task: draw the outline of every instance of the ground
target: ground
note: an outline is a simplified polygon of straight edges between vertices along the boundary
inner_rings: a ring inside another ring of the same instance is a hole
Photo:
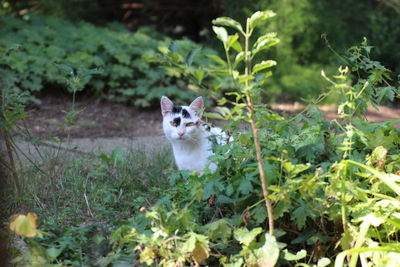
[[[156,108],[148,110],[139,110],[127,105],[107,102],[91,97],[78,97],[76,104],[77,108],[82,111],[78,116],[77,122],[78,126],[72,128],[71,137],[76,138],[123,137],[163,136],[161,125],[162,119],[160,110]],[[71,109],[71,97],[64,95],[53,96],[49,95],[41,98],[42,104],[30,107],[31,111],[27,120],[32,135],[36,137],[65,137],[67,133],[65,126],[65,119],[67,111]],[[384,121],[393,118],[400,118],[400,108],[396,108],[380,107],[380,111],[370,110],[367,115],[368,120],[373,121]],[[272,108],[280,113],[294,114],[302,109],[302,105],[295,103],[279,104],[271,105]],[[335,107],[324,106],[320,108],[325,112],[328,119],[335,119],[336,109]]]

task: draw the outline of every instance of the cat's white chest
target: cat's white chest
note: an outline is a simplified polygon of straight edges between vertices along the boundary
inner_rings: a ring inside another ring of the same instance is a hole
[[[176,164],[179,170],[192,170],[202,172],[209,162],[208,158],[212,155],[211,146],[210,142],[205,138],[201,142],[196,144],[180,142],[172,142],[173,151]],[[213,163],[210,167],[211,170],[215,170],[215,167]]]

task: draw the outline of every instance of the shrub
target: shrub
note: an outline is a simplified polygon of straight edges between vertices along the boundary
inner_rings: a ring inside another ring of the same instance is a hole
[[[74,24],[57,18],[34,16],[29,16],[26,20],[13,17],[0,17],[0,36],[0,46],[9,50],[5,57],[5,67],[1,71],[4,88],[8,90],[16,89],[35,93],[47,88],[54,90],[61,88],[67,88],[65,78],[68,74],[62,66],[66,65],[78,72],[84,70],[96,68],[102,69],[102,73],[88,79],[82,87],[85,90],[109,100],[131,103],[138,107],[147,107],[156,102],[163,95],[168,95],[179,101],[188,101],[194,96],[192,92],[183,89],[187,84],[177,81],[176,74],[162,70],[157,64],[148,61],[156,54],[158,50],[168,46],[170,40],[166,37],[156,33],[150,29],[143,29],[133,33],[126,30],[119,26],[111,28],[99,28],[84,22]],[[187,39],[179,41],[182,53],[187,53],[195,48],[201,47]],[[212,50],[205,48],[206,53],[214,54]],[[202,59],[203,65],[210,61],[206,58]]]

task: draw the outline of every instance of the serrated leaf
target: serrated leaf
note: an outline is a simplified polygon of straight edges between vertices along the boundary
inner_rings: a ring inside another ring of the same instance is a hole
[[[255,228],[250,231],[246,228],[238,228],[234,230],[234,235],[235,239],[239,241],[240,243],[246,245],[244,246],[249,246],[251,242],[255,239],[256,236],[263,232],[263,229],[259,227],[258,227],[256,228]]]
[[[253,190],[253,187],[251,181],[246,177],[243,179],[241,179],[238,190],[242,193],[240,194],[246,195]]]
[[[262,62],[255,65],[253,67],[252,73],[254,74],[258,72],[267,68],[268,68],[272,67],[276,65],[276,61],[272,60],[268,60],[266,61],[262,61]]]
[[[298,229],[302,229],[304,228],[307,216],[308,210],[309,207],[301,200],[300,202],[300,206],[296,209],[294,210],[292,214],[292,218],[294,219]]]
[[[251,30],[252,30],[258,25],[262,22],[276,15],[273,11],[267,10],[265,11],[258,11],[253,14],[248,20],[249,25]]]
[[[218,25],[231,27],[237,30],[243,34],[244,34],[243,28],[242,27],[240,23],[233,19],[228,17],[220,17],[218,18],[213,20],[212,22],[214,25]]]
[[[231,236],[232,230],[227,220],[225,219],[221,219],[214,222],[210,223],[206,225],[205,226],[207,232],[207,236],[212,240],[216,240],[219,238],[223,239],[227,239]]]

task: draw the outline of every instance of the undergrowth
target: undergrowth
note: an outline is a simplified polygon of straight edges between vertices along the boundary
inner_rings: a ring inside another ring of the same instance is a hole
[[[29,204],[27,215],[19,214],[13,217],[9,226],[12,231],[23,237],[25,249],[15,249],[14,263],[18,265],[41,266],[45,265],[100,266],[138,265],[165,266],[326,266],[330,265],[354,267],[358,264],[376,266],[395,266],[400,260],[399,233],[400,225],[400,130],[394,126],[400,119],[376,123],[367,122],[363,116],[368,107],[377,105],[384,99],[393,99],[399,96],[398,86],[391,84],[389,71],[379,63],[369,58],[369,47],[365,41],[350,50],[349,67],[340,67],[336,76],[321,75],[332,85],[328,91],[318,97],[301,113],[291,117],[283,117],[270,110],[260,102],[260,93],[276,62],[271,60],[254,63],[252,56],[278,42],[276,33],[268,33],[262,36],[252,45],[250,37],[253,29],[275,14],[268,11],[254,13],[247,21],[245,31],[239,23],[230,18],[216,18],[214,29],[226,52],[226,58],[213,57],[220,67],[193,64],[197,51],[181,54],[176,43],[161,51],[158,61],[165,64],[167,68],[201,89],[207,76],[213,76],[222,83],[229,79],[234,86],[219,101],[220,106],[207,117],[229,119],[228,126],[235,141],[217,148],[211,160],[219,165],[215,172],[206,171],[202,174],[174,170],[170,173],[171,159],[164,154],[149,161],[140,154],[124,155],[121,150],[62,162],[56,161],[24,174],[22,193],[9,200],[10,205],[21,203]],[[328,122],[316,105],[331,94],[339,94],[337,119]],[[352,73],[357,79],[354,84],[349,78]],[[45,223],[41,226],[36,225],[39,219]],[[267,212],[269,202],[273,212]],[[225,27],[235,31],[232,35]]]
[[[70,90],[66,83],[66,75],[64,66],[68,66],[74,73],[89,69],[101,69],[102,73],[83,82],[81,89],[108,100],[129,103],[142,108],[154,105],[162,95],[168,95],[182,101],[189,101],[194,95],[191,91],[185,90],[186,84],[179,80],[176,74],[164,70],[148,60],[157,54],[159,50],[166,49],[171,40],[167,37],[158,33],[150,28],[143,28],[133,33],[116,24],[111,25],[107,28],[102,28],[83,22],[75,24],[62,19],[32,15],[22,18],[4,16],[0,18],[0,48],[4,54],[1,72],[2,83],[7,90],[14,90],[27,92],[34,94],[45,89],[52,90]],[[188,53],[195,48],[202,48],[188,39],[180,40],[180,52]],[[215,54],[213,50],[204,47],[204,53]],[[211,64],[210,60],[202,57],[203,64]]]

